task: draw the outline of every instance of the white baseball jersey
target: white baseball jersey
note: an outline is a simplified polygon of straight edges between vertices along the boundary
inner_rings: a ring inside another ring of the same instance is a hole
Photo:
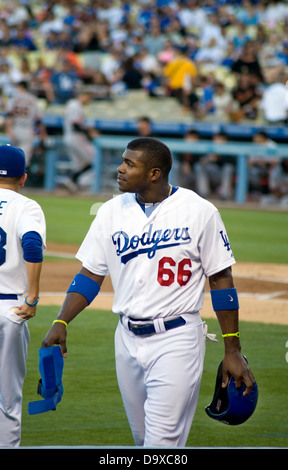
[[[42,238],[44,250],[46,247],[46,226],[44,214],[38,203],[14,191],[0,188],[0,287],[0,294],[15,294],[20,295],[26,292],[27,286],[27,277],[23,258],[22,237],[25,233],[32,231],[38,232]]]
[[[14,145],[21,148],[25,154],[27,167],[30,164],[33,152],[34,127],[36,122],[42,118],[42,115],[39,109],[36,97],[28,92],[17,92],[9,101],[7,105],[7,113],[11,115],[13,120],[12,126],[13,134],[12,140]]]
[[[42,113],[41,113],[35,96],[28,92],[18,92],[8,101],[7,108],[7,113],[11,113],[13,116],[13,127],[17,129],[24,129],[25,127],[26,132],[33,130],[35,121],[42,118]]]
[[[125,193],[112,199],[101,206],[76,256],[90,272],[104,276],[110,274],[114,291],[113,312],[140,320],[151,319],[197,312],[202,308],[206,278],[234,264],[235,260],[228,240],[223,222],[216,207],[193,192],[179,187],[176,192],[160,203],[148,217],[137,202],[134,194]]]
[[[67,134],[74,134],[75,130],[73,128],[73,124],[77,124],[81,126],[84,126],[85,122],[85,118],[84,109],[81,103],[76,99],[71,99],[67,104],[65,111],[64,128],[64,133]]]

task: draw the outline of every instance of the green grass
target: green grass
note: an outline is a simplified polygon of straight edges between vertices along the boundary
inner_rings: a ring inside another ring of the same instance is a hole
[[[78,198],[74,196],[64,196],[60,197],[42,194],[43,195],[28,195],[40,204],[44,212],[47,226],[47,240],[54,242],[72,244],[80,244],[85,236],[94,216],[90,214],[91,209],[96,201],[96,199],[90,198]]]
[[[114,363],[114,332],[118,318],[110,312],[88,310],[84,311],[70,324],[67,343],[69,357],[65,360],[63,376],[64,395],[56,410],[33,416],[28,415],[28,402],[41,399],[36,392],[39,377],[38,362],[38,350],[45,335],[57,313],[57,307],[47,307],[41,306],[35,318],[29,324],[31,336],[27,366],[27,375],[24,385],[22,440],[21,446],[103,446],[133,446],[134,444],[123,407],[116,379]],[[231,427],[218,423],[207,416],[204,409],[211,401],[214,389],[217,368],[222,358],[223,346],[221,339],[218,344],[207,342],[204,370],[198,406],[187,445],[193,447],[288,447],[288,423],[287,414],[288,364],[285,360],[287,335],[287,330],[281,326],[241,322],[242,350],[247,357],[257,381],[259,389],[259,400],[255,413],[247,422],[239,426]],[[220,332],[217,320],[208,319],[209,332],[215,332],[220,339]]]
[[[287,248],[288,238],[288,212],[254,210],[220,208],[220,210],[236,260],[241,261],[276,263],[288,263],[288,252]],[[40,203],[45,214],[47,225],[47,240],[54,242],[80,245],[94,217],[90,212],[93,205],[99,201],[96,197],[79,198],[74,196],[56,196],[43,194],[30,196]]]
[[[288,252],[287,248],[288,242],[288,212],[235,209],[219,209],[226,227],[229,238],[235,257],[240,261],[260,262],[271,263],[288,263]]]

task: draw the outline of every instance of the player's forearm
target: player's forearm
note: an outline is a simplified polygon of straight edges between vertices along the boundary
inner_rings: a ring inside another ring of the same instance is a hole
[[[28,297],[27,299],[29,303],[33,303],[39,298],[40,284],[40,278],[42,267],[42,262],[37,263],[25,262],[28,281],[27,295]]]
[[[224,309],[215,310],[216,315],[223,335],[230,335],[228,336],[224,336],[225,351],[228,352],[241,351],[240,341],[238,336],[234,336],[235,335],[239,332],[239,313],[238,308],[226,310]],[[229,295],[230,289],[234,289],[234,285],[231,268],[228,268],[210,277],[209,280],[211,291],[223,290],[224,293],[226,289]],[[230,294],[228,297],[232,297]]]
[[[223,310],[224,311],[216,311],[216,315],[223,335],[237,334],[239,331],[239,317],[238,310],[231,310],[227,311]],[[241,351],[240,341],[238,336],[228,336],[223,338],[224,342],[225,351],[226,353],[239,352]]]
[[[72,292],[68,292],[66,296],[56,320],[61,320],[68,324],[82,311],[87,307],[88,303],[85,297],[78,293]]]

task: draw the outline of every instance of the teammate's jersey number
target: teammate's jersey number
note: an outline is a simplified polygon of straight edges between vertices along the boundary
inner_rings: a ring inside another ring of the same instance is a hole
[[[6,260],[6,252],[5,248],[4,248],[7,242],[7,236],[5,231],[0,227],[0,266],[4,264]]]
[[[179,262],[176,268],[176,262],[170,257],[162,257],[159,262],[157,280],[161,286],[170,286],[176,280],[180,286],[185,286],[189,281],[192,275],[190,268],[192,267],[192,263],[189,258],[185,258]]]

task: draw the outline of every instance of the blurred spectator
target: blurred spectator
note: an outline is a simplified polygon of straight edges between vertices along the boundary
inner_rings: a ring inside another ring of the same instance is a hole
[[[127,90],[136,90],[143,89],[142,85],[142,81],[144,76],[142,72],[137,68],[136,59],[136,57],[129,57],[123,62],[122,67],[122,76],[121,80],[124,84]]]
[[[136,60],[135,64],[140,71],[144,74],[149,73],[154,75],[155,77],[160,76],[161,70],[161,68],[158,60],[156,56],[152,54],[151,55],[145,47],[141,47],[139,51],[135,56],[135,60]]]
[[[261,202],[263,204],[276,203],[286,208],[288,207],[288,157],[280,161],[271,171],[269,177],[269,188],[270,194],[266,196],[262,197]]]
[[[276,31],[271,31],[267,36],[267,41],[261,43],[259,53],[259,60],[264,70],[270,69],[276,67],[278,67],[282,65],[279,55],[282,51],[282,44],[280,34]]]
[[[231,92],[225,87],[223,83],[218,81],[218,82],[214,83],[214,91],[212,99],[213,103],[213,115],[218,122],[226,122],[230,120],[230,116],[233,109],[232,99]]]
[[[269,187],[268,183],[269,177],[269,173],[275,164],[275,159],[264,156],[257,154],[257,156],[250,156],[248,160],[248,177],[249,193],[253,196],[258,197],[269,192]],[[252,139],[253,143],[258,145],[262,145],[269,148],[275,148],[277,144],[273,140],[268,137],[267,133],[263,131],[259,131],[254,134]]]
[[[209,42],[198,50],[194,56],[194,60],[197,66],[202,66],[209,65],[209,69],[215,68],[221,64],[223,59],[223,49],[217,43],[216,38],[212,37]]]
[[[12,37],[11,42],[11,46],[13,46],[16,50],[21,51],[35,51],[37,50],[37,46],[31,35],[23,25],[19,25],[16,30],[16,35]]]
[[[29,60],[25,56],[21,58],[19,73],[21,77],[21,81],[28,82],[26,83],[31,83],[32,77],[33,77],[33,73],[30,66]]]
[[[137,121],[137,132],[138,136],[145,137],[151,137],[153,136],[152,127],[152,123],[151,119],[147,116],[141,116],[143,117],[139,117]]]
[[[59,34],[58,32],[57,45],[57,49],[59,49],[69,51],[73,51],[74,46],[74,42],[71,36],[70,35],[70,31],[64,28]]]
[[[146,32],[145,33],[143,39],[143,46],[148,50],[150,54],[152,54],[156,56],[164,49],[166,42],[167,38],[165,34],[162,33],[159,23],[158,22],[153,22],[151,28]]]
[[[200,37],[201,45],[205,47],[206,46],[210,43],[211,39],[215,39],[215,45],[217,45],[217,47],[222,47],[223,43],[222,29],[221,26],[220,21],[217,14],[214,12],[210,12],[207,16],[207,20],[200,33]]]
[[[98,51],[101,49],[100,44],[98,32],[98,27],[99,25],[97,21],[90,21],[84,28],[80,28],[76,33],[74,37],[74,46],[73,50],[77,53],[83,53],[91,51]]]
[[[238,109],[234,110],[232,119],[235,121],[240,121],[243,119],[249,119],[253,120],[257,118],[258,114],[259,104],[261,97],[257,84],[255,83],[254,76],[247,73],[242,72],[239,76],[236,86],[232,92],[232,96]]]
[[[184,136],[184,140],[187,142],[191,142],[191,152],[186,152],[178,155],[179,163],[179,184],[184,187],[194,190],[196,189],[195,172],[195,163],[197,163],[201,157],[199,154],[193,154],[193,142],[198,142],[200,138],[198,130],[193,129],[189,129]]]
[[[174,56],[175,51],[174,50],[173,42],[169,39],[165,42],[165,45],[161,51],[157,54],[157,58],[159,62],[159,64],[163,65],[166,64],[172,60]]]
[[[8,1],[10,2],[3,2],[3,3],[1,7],[1,11],[2,17],[6,19],[8,25],[12,27],[14,27],[25,22],[29,21],[30,16],[29,11],[29,9],[25,7],[25,3],[19,1],[13,0]]]
[[[120,70],[122,66],[123,60],[123,55],[122,51],[115,48],[111,46],[110,53],[106,54],[101,62],[100,67],[100,71],[104,76],[108,83],[111,85],[115,84],[119,79],[120,74]]]
[[[17,81],[19,82],[21,78],[21,76],[18,69],[14,67],[5,60],[1,60],[3,61],[0,61],[0,85],[1,93],[5,98],[10,97],[11,97],[15,90]]]
[[[81,83],[81,81],[74,68],[67,59],[62,59],[60,63],[58,68],[52,74],[50,80],[50,88],[49,93],[52,97],[53,103],[58,104],[66,104],[68,100],[74,98],[77,89]]]
[[[263,112],[264,118],[268,124],[281,125],[287,124],[288,112],[288,89],[286,85],[287,76],[285,73],[281,73],[275,82],[268,85],[264,91],[259,107]]]
[[[164,78],[166,81],[166,86],[168,94],[169,95],[177,98],[181,104],[190,108],[191,104],[191,94],[194,102],[194,94],[193,90],[195,79],[197,76],[197,69],[195,64],[187,55],[187,47],[175,46],[174,49],[174,56],[170,62],[165,65],[163,70]]]
[[[59,34],[58,32],[51,29],[51,30],[48,31],[45,41],[45,48],[48,50],[54,50],[59,48]]]
[[[35,69],[32,76],[30,84],[30,88],[34,95],[39,98],[43,99],[47,101],[47,103],[52,103],[54,99],[54,93],[52,89],[50,80],[51,78],[52,72],[50,68],[46,66],[44,60],[40,57],[36,62]]]
[[[228,68],[226,69],[230,69],[238,58],[237,52],[234,44],[233,41],[229,40],[227,43],[226,49],[223,52],[223,56],[221,64],[223,66]]]
[[[241,52],[246,43],[251,40],[251,38],[247,31],[246,25],[242,22],[238,21],[236,25],[236,31],[234,36],[233,37],[233,42],[235,49],[238,53],[242,53]]]
[[[182,26],[183,26],[187,29],[192,28],[199,30],[203,29],[207,22],[207,15],[205,9],[200,6],[196,0],[188,0],[185,2],[179,2],[179,6],[177,14]]]
[[[242,49],[239,57],[231,67],[231,71],[237,73],[241,75],[245,74],[246,75],[254,76],[259,84],[259,82],[264,82],[264,78],[261,65],[258,59],[256,48],[256,42],[248,40],[244,45]]]
[[[214,197],[219,197],[223,200],[229,200],[233,197],[235,169],[235,159],[233,156],[223,155],[220,153],[209,153],[209,154],[202,156],[199,161],[195,165],[195,178],[196,192],[201,196],[205,198]],[[228,141],[226,133],[220,132],[213,136],[212,143],[223,145]]]
[[[1,21],[0,28],[0,46],[1,48],[5,48],[6,50],[10,47],[12,43],[11,32],[9,27],[5,21],[5,20],[2,19]]]
[[[201,75],[199,78],[199,84],[198,88],[199,92],[199,100],[195,104],[194,109],[195,107],[195,114],[197,118],[201,119],[206,117],[214,113],[214,101],[213,103],[214,90],[213,86],[214,82],[214,77],[210,73],[206,75]]]

